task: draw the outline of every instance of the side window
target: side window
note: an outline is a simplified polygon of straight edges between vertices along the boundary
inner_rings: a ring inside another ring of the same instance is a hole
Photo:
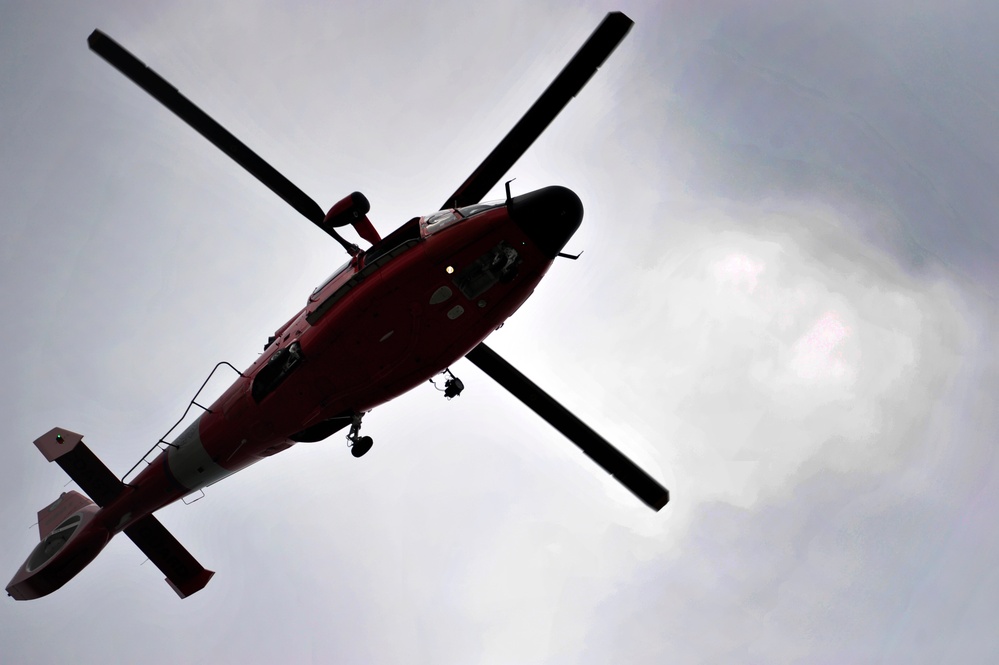
[[[253,381],[251,395],[255,401],[259,402],[276,389],[304,360],[299,342],[294,342],[288,346],[279,350],[271,357],[267,364],[258,371]]]
[[[466,298],[474,300],[484,293],[498,282],[508,283],[516,276],[521,260],[517,251],[505,242],[501,242],[484,254],[454,277],[453,281]]]

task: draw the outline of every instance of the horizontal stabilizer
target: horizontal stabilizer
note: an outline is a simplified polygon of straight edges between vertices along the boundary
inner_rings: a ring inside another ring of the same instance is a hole
[[[83,435],[60,428],[54,428],[34,441],[36,446],[49,462],[55,461],[99,507],[103,507],[117,497],[124,487],[120,480],[106,467],[82,441]]]
[[[206,570],[172,535],[154,516],[148,515],[123,531],[157,567],[166,576],[166,580],[182,599],[202,589],[214,575],[214,571]]]

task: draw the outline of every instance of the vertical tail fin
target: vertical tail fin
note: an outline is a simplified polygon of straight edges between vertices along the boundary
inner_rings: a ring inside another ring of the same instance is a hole
[[[39,521],[40,541],[5,588],[7,593],[16,600],[29,600],[44,596],[63,586],[93,560],[110,540],[111,535],[96,517],[100,509],[93,502],[75,491],[62,493],[61,497],[38,513]]]
[[[62,494],[51,504],[38,512],[39,539],[43,540],[58,526],[71,516],[86,506],[93,505],[92,501],[75,491],[69,491]]]

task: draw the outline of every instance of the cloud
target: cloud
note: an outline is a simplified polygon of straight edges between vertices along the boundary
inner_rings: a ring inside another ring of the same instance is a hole
[[[659,132],[646,124],[629,147],[638,154],[654,148],[670,156],[671,166],[688,190],[710,199],[719,195],[743,201],[761,202],[770,197],[834,201],[840,206],[880,207],[895,223],[888,228],[869,216],[847,222],[871,242],[903,257],[911,270],[938,259],[956,273],[979,281],[988,291],[999,241],[992,213],[999,205],[996,190],[988,184],[999,178],[999,149],[991,128],[997,94],[996,46],[979,36],[999,20],[994,7],[983,2],[948,5],[921,2],[918,12],[900,3],[814,3],[805,8],[794,2],[769,3],[767,12],[736,3],[710,2],[670,8],[645,34],[657,43],[643,52],[646,68],[663,73],[663,86],[645,91],[635,117],[659,118]]]
[[[112,545],[86,572],[49,600],[1,607],[0,640],[29,659],[120,656],[122,635],[152,635],[153,660],[250,659],[603,662],[727,662],[983,660],[993,644],[996,468],[994,277],[995,140],[994,10],[972,5],[907,7],[778,3],[764,11],[735,3],[683,3],[629,8],[638,22],[628,40],[517,167],[515,187],[567,183],[583,197],[587,217],[571,248],[587,250],[580,262],[559,261],[528,304],[489,343],[672,489],[672,504],[653,514],[558,435],[464,361],[456,364],[467,392],[448,404],[428,387],[373,412],[364,425],[377,445],[362,461],[349,458],[340,439],[287,452],[209,489],[207,501],[165,509],[162,519],[197,557],[219,572],[206,591],[180,604],[126,540]],[[463,178],[546,83],[579,42],[561,33],[563,21],[587,35],[593,16],[554,7],[495,8],[462,18],[412,7],[208,10],[193,2],[142,13],[76,16],[52,35],[49,17],[35,18],[18,42],[36,44],[33,76],[17,70],[18,129],[5,190],[11,200],[3,303],[13,327],[7,395],[8,495],[9,569],[23,557],[18,533],[63,481],[26,442],[55,422],[81,428],[113,469],[124,469],[173,421],[209,368],[223,356],[243,366],[340,258],[268,192],[85,51],[82,39],[96,22],[115,35],[317,199],[332,200],[357,187],[369,193],[381,231],[435,203]],[[44,625],[64,625],[66,640],[44,640]],[[166,634],[210,635],[197,643],[158,638]]]
[[[576,551],[564,548],[544,570],[549,585],[538,587],[538,604],[578,617],[594,630],[585,648],[547,651],[573,662],[584,653],[594,662],[604,662],[624,646],[635,662],[656,662],[667,652],[681,662],[724,660],[755,652],[760,662],[790,662],[811,653],[837,654],[847,661],[876,649],[947,540],[941,535],[970,490],[966,482],[987,458],[990,443],[962,435],[965,427],[989,429],[995,418],[968,406],[965,387],[998,375],[994,361],[979,365],[990,347],[983,335],[990,324],[977,299],[945,270],[912,274],[901,260],[862,241],[839,209],[812,203],[771,200],[766,208],[729,202],[661,205],[659,217],[672,220],[668,242],[635,245],[627,260],[600,267],[616,279],[597,280],[577,293],[539,296],[544,306],[526,313],[529,330],[565,315],[564,344],[531,353],[528,337],[513,349],[543,385],[567,400],[599,430],[668,484],[673,498],[662,520],[623,511],[614,520],[625,527],[586,538],[591,556],[581,567],[596,570],[594,558],[613,564],[585,582],[572,578]],[[956,495],[939,495],[936,476],[954,475]],[[576,522],[561,514],[551,521],[585,534],[585,516]],[[843,650],[836,640],[843,633],[855,636],[855,650]],[[611,478],[597,477],[610,498],[620,494]],[[578,305],[600,313],[581,327]],[[511,526],[509,541],[536,538]],[[522,334],[519,322],[506,336]],[[950,580],[966,589],[972,580]]]

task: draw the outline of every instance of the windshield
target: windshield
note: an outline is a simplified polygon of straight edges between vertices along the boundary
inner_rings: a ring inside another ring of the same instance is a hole
[[[501,207],[505,205],[505,201],[500,200],[480,203],[471,205],[456,209],[447,209],[439,211],[428,216],[424,220],[425,230],[427,235],[431,235],[453,225],[458,222],[486,211]]]
[[[428,216],[425,220],[425,227],[427,235],[436,233],[458,222],[462,218],[453,208],[439,211]]]
[[[493,201],[483,202],[459,208],[458,211],[464,219],[495,208],[504,206],[506,202],[502,200],[495,200]]]

